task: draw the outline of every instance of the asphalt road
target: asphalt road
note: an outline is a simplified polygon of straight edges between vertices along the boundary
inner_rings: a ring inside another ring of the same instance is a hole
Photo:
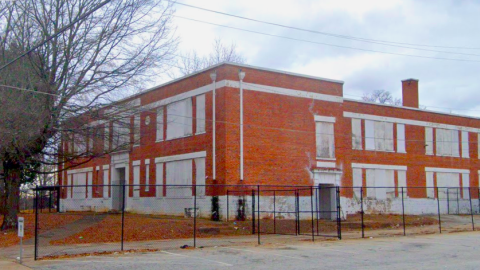
[[[192,269],[196,270],[211,269],[345,269],[480,269],[480,232],[469,233],[459,233],[405,237],[330,241],[306,242],[296,241],[291,245],[239,246],[208,248],[192,250],[177,250],[152,253],[96,257],[92,257],[36,262],[29,266],[38,269],[130,269],[139,270],[162,269]]]

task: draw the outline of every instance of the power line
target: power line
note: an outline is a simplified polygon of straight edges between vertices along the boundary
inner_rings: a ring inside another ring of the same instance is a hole
[[[452,58],[436,57],[417,55],[399,53],[380,51],[353,47],[326,43],[300,39],[290,37],[271,34],[256,31],[230,26],[208,22],[200,20],[174,15],[174,17],[206,24],[227,28],[241,31],[263,35],[273,37],[303,42],[314,44],[334,47],[347,49],[358,50],[362,51],[379,53],[391,55],[403,56],[419,58],[439,60],[445,60],[465,62],[480,62],[480,60],[475,60]]]
[[[102,7],[108,3],[112,1],[113,0],[107,0],[96,6],[96,7],[82,15],[75,20],[73,21],[69,24],[60,29],[54,34],[48,37],[43,41],[33,47],[19,56],[12,60],[6,64],[0,67],[0,71],[4,69],[12,64],[45,44],[54,38],[57,37],[71,27],[80,21],[84,19]]]
[[[425,47],[445,48],[454,49],[463,49],[476,50],[480,49],[475,47],[468,47],[446,46],[431,45],[410,43],[397,42],[381,40],[364,38],[337,34],[319,31],[307,29],[291,26],[275,23],[260,20],[241,16],[218,11],[204,8],[174,1],[166,0],[174,4],[181,5],[205,11],[219,14],[232,17],[275,26],[312,33],[329,36],[365,42],[377,44],[381,44],[389,46],[402,47],[393,44],[416,46]],[[449,52],[430,50],[427,51],[450,53],[457,54],[464,54],[464,53]],[[414,48],[410,47],[403,47],[408,48],[422,50],[428,50],[426,49]],[[480,55],[476,54],[465,54],[466,55],[471,55],[480,56]]]

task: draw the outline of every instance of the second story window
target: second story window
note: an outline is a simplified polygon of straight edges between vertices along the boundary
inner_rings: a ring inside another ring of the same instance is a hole
[[[459,143],[459,134],[458,130],[454,130],[444,129],[437,128],[435,132],[436,154],[438,156],[449,156],[458,157],[460,156]]]
[[[139,146],[140,144],[140,132],[141,120],[140,115],[135,115],[134,117],[133,134],[133,145],[135,146]]]
[[[167,139],[171,139],[184,137],[192,135],[192,98],[181,100],[167,105]]]
[[[196,97],[196,132],[197,134],[206,132],[205,131],[205,94],[204,94]]]
[[[335,158],[335,153],[334,130],[334,120],[329,122],[325,121],[318,121],[317,119],[315,123],[316,127],[316,154],[317,158],[324,158],[331,159]],[[333,117],[327,117],[333,119]]]
[[[156,141],[163,141],[164,139],[164,107],[160,107],[157,109],[156,128]]]

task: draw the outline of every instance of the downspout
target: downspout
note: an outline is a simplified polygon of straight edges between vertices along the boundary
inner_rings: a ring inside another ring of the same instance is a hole
[[[243,181],[244,177],[244,164],[243,137],[243,88],[242,83],[245,76],[245,72],[244,72],[240,69],[238,74],[240,82],[239,81],[240,97],[240,180]]]
[[[212,177],[215,182],[216,179],[216,71],[210,74],[210,76],[213,82],[212,101],[212,161],[213,167],[212,169],[213,173],[213,177]]]

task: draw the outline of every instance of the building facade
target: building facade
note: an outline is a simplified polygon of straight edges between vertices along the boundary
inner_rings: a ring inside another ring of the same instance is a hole
[[[359,211],[356,201],[360,195],[377,200],[390,200],[393,211],[399,207],[398,200],[402,195],[416,204],[411,206],[413,212],[424,213],[436,211],[437,199],[448,195],[429,187],[459,187],[455,194],[464,200],[470,195],[465,190],[471,187],[478,187],[480,163],[480,119],[419,109],[418,79],[402,80],[403,106],[394,106],[347,99],[343,97],[343,82],[231,63],[223,63],[152,89],[118,102],[137,108],[135,114],[125,116],[124,126],[115,122],[93,121],[89,125],[100,130],[103,139],[74,139],[62,144],[64,152],[75,151],[79,140],[87,142],[84,147],[110,150],[123,141],[130,146],[61,172],[60,185],[73,185],[62,189],[63,210],[121,210],[122,184],[139,185],[126,187],[126,208],[151,213],[182,213],[191,203],[193,190],[187,186],[196,184],[199,208],[209,209],[211,190],[200,185],[268,185],[324,187],[321,204],[334,208],[335,186],[357,188],[345,188],[340,191],[342,211],[347,214]],[[224,204],[225,189],[216,193]],[[115,136],[121,129],[129,131],[127,136]],[[359,187],[385,187],[376,189],[367,189],[361,193]],[[176,187],[166,185],[185,185]]]

